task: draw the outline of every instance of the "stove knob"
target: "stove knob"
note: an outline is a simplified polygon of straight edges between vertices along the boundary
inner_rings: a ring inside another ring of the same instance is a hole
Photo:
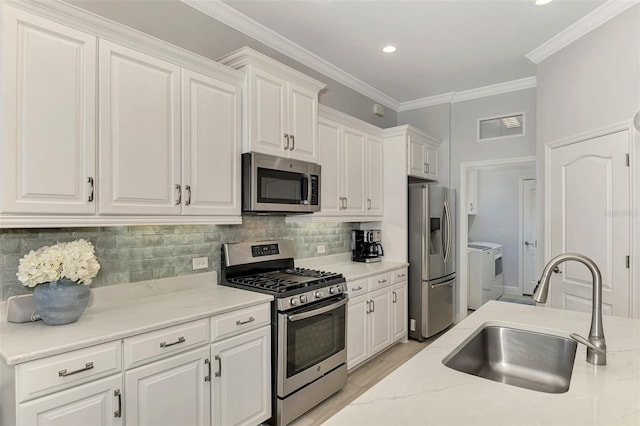
[[[296,298],[291,298],[290,301],[291,306],[296,306],[298,303],[298,299]]]
[[[330,288],[329,289],[329,293],[331,294],[335,294],[336,292],[336,288],[332,287]]]
[[[342,293],[342,288],[340,286],[336,286],[335,289],[338,294],[341,293]]]
[[[308,300],[307,296],[305,295],[301,295],[300,298],[300,303],[306,303]]]
[[[315,298],[318,299],[322,297],[322,293],[320,291],[316,291],[315,294]]]

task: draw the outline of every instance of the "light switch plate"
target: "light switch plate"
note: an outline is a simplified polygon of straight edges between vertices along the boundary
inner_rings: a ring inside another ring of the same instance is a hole
[[[202,257],[198,258],[194,258],[192,261],[192,268],[193,270],[204,269],[208,268],[208,257]]]

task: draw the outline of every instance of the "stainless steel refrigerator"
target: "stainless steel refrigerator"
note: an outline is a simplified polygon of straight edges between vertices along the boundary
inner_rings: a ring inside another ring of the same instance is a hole
[[[409,337],[421,341],[445,329],[454,322],[454,292],[456,280],[455,253],[455,190],[440,186],[421,184],[409,184],[408,230],[409,275]]]

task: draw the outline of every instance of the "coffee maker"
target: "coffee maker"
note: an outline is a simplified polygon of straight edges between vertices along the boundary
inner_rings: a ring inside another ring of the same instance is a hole
[[[363,262],[369,263],[382,261],[380,260],[383,255],[383,249],[381,243],[381,230],[353,230],[351,246],[352,250],[352,261]]]

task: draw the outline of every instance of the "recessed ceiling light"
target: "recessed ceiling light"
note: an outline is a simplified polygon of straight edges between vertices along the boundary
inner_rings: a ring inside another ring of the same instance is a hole
[[[545,5],[551,2],[553,0],[535,0],[535,4],[541,6],[541,5]]]
[[[393,53],[397,50],[395,46],[391,45],[387,45],[383,47],[382,51],[385,53]]]

